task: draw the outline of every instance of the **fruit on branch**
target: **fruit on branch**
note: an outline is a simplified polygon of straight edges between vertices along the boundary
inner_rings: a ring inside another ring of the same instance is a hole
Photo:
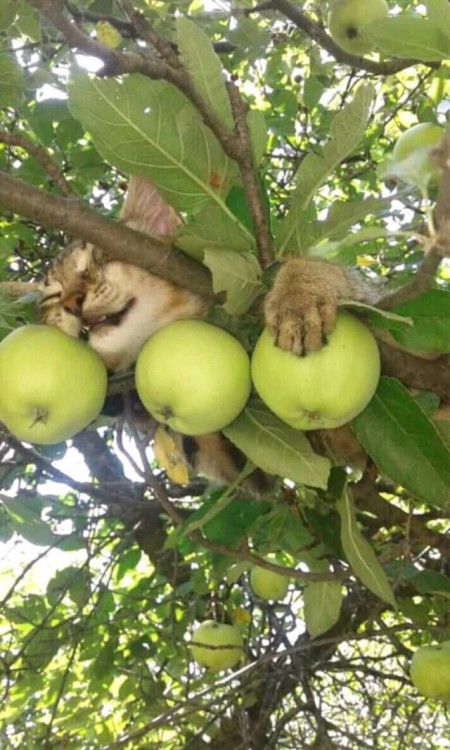
[[[207,620],[197,627],[193,633],[190,645],[192,656],[199,665],[208,668],[214,672],[233,667],[238,663],[243,653],[243,641],[241,633],[238,627],[234,625],[222,624],[212,620]]]
[[[292,427],[299,430],[332,429],[347,423],[363,410],[375,393],[380,373],[380,359],[377,345],[373,336],[366,326],[353,316],[345,312],[339,312],[336,325],[326,345],[304,357],[299,357],[276,346],[266,328],[254,348],[251,364],[253,383],[260,397],[277,416]]]
[[[438,143],[445,132],[445,128],[429,122],[418,124],[403,132],[398,139],[395,145],[391,156],[382,168],[381,177],[396,177],[406,182],[420,186],[425,186],[430,182],[435,182],[439,174],[439,168],[430,160],[430,152]]]
[[[372,42],[366,31],[366,27],[373,22],[387,17],[389,8],[385,0],[336,0],[332,6],[328,18],[328,25],[330,34],[333,39],[343,50],[356,55],[362,55],[372,50]]]
[[[289,580],[288,576],[280,574],[259,566],[254,566],[250,573],[250,582],[253,592],[262,599],[267,600],[282,600],[286,596],[289,585]]]
[[[251,384],[249,357],[240,343],[226,331],[200,320],[179,320],[156,332],[145,344],[139,355],[136,366],[136,389],[145,407],[158,421],[168,424],[175,431],[188,435],[200,435],[220,430],[236,418],[244,406],[250,394]]]
[[[99,355],[85,343],[64,333],[55,327],[42,325],[27,325],[12,332],[0,344],[0,419],[14,436],[23,441],[47,445],[58,443],[72,437],[97,417],[104,403],[107,389],[107,371]]]
[[[411,661],[410,671],[411,681],[419,692],[426,697],[444,700],[450,702],[450,641],[446,641],[439,644],[423,646],[416,650]]]

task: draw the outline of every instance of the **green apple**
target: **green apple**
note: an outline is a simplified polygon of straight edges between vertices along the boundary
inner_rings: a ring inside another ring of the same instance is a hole
[[[33,443],[49,445],[69,439],[97,417],[104,403],[107,387],[107,374],[105,366],[98,354],[85,343],[64,333],[55,327],[43,325],[28,325],[11,332],[0,344],[0,420],[17,439]]]
[[[419,185],[426,184],[431,181],[436,181],[439,173],[438,167],[433,164],[430,159],[430,152],[437,144],[445,133],[444,127],[431,123],[420,123],[403,132],[398,139],[382,176],[394,176],[406,182]]]
[[[361,55],[371,51],[372,45],[370,38],[365,32],[365,27],[373,22],[387,17],[389,9],[385,0],[336,0],[332,6],[328,18],[328,25],[330,34],[336,43],[344,50],[352,54]]]
[[[139,355],[136,366],[136,386],[138,394],[146,409],[159,421],[167,424],[176,431],[188,435],[200,435],[220,430],[236,418],[243,408],[250,394],[251,384],[249,357],[240,343],[224,330],[199,320],[179,320],[159,330],[146,342]]]
[[[190,645],[192,656],[199,665],[208,668],[214,672],[233,667],[238,663],[243,653],[243,641],[241,633],[238,627],[234,625],[222,624],[212,620],[207,620],[197,627],[193,633]]]
[[[277,416],[292,427],[301,430],[329,429],[338,427],[348,422],[363,410],[374,394],[380,376],[380,359],[377,345],[371,332],[356,317],[341,311],[337,317],[336,325],[327,343],[321,350],[313,352],[304,357],[299,357],[276,346],[266,328],[260,337],[253,352],[251,367],[253,382],[260,397]]]
[[[420,693],[425,696],[431,698],[439,699],[450,702],[450,641],[446,641],[440,644],[423,646],[416,650],[411,661],[410,671],[411,681]]]
[[[269,570],[259,566],[252,567],[250,575],[250,582],[252,589],[257,596],[265,600],[282,600],[286,596],[289,585],[289,577]]]

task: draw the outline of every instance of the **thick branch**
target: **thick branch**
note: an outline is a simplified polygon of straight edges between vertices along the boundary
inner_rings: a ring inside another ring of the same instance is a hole
[[[0,206],[6,211],[12,212],[52,228],[63,230],[77,238],[93,243],[104,249],[112,259],[125,261],[136,265],[189,289],[207,301],[214,301],[210,272],[207,269],[164,242],[140,233],[120,223],[107,219],[76,199],[68,199],[50,193],[8,175],[0,170]]]
[[[445,402],[450,404],[450,355],[444,355],[433,361],[419,358],[378,339],[378,343],[381,355],[381,364],[383,374],[398,378],[408,387],[432,391],[438,395]]]
[[[442,260],[442,255],[438,244],[434,244],[425,256],[411,282],[384,297],[376,305],[381,309],[389,310],[410,300],[414,299],[432,287],[435,281],[436,273]]]
[[[409,528],[410,537],[413,542],[418,542],[423,545],[439,549],[443,556],[450,556],[450,536],[430,530],[420,518],[420,516],[411,515],[383,499],[380,495],[373,481],[373,477],[369,475],[353,486],[353,491],[356,502],[360,510],[372,512],[377,518],[379,523],[389,528],[397,526],[403,529]]]

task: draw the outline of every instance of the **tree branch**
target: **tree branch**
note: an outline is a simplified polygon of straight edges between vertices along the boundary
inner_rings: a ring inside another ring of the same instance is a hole
[[[279,11],[334,57],[336,61],[367,72],[382,76],[388,76],[418,63],[427,64],[415,59],[395,59],[383,62],[371,60],[345,52],[329,35],[320,25],[311,19],[287,0],[272,0],[270,4],[271,8]],[[428,63],[432,67],[436,67],[436,63]]]
[[[112,260],[120,260],[131,263],[189,289],[211,303],[215,298],[212,288],[211,276],[208,270],[167,243],[136,231],[122,224],[103,217],[94,210],[74,198],[64,198],[43,190],[16,178],[11,177],[0,169],[0,205],[4,210],[12,212],[33,220],[46,226],[66,231],[73,236],[95,244],[104,249]]]
[[[13,147],[18,147],[23,149],[39,163],[54,184],[60,191],[64,195],[70,195],[72,191],[63,174],[59,166],[51,157],[47,150],[41,146],[33,143],[23,136],[17,134],[9,133],[5,131],[0,131],[0,142]]]

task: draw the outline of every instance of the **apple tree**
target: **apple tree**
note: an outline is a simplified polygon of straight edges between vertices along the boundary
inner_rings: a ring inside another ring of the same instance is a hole
[[[172,441],[135,410],[133,371],[110,378],[104,410],[90,426],[57,445],[29,445],[2,426],[0,435],[1,631],[1,746],[7,748],[101,750],[121,748],[207,750],[447,748],[450,694],[428,698],[411,683],[409,669],[415,651],[450,640],[450,131],[450,4],[445,0],[387,2],[387,13],[364,14],[365,0],[340,0],[330,29],[331,0],[164,3],[159,0],[2,0],[0,11],[0,335],[36,321],[40,280],[62,248],[77,237],[191,290],[208,304],[207,320],[234,335],[250,353],[262,328],[262,302],[286,257],[311,257],[351,267],[378,291],[372,302],[344,305],[374,333],[381,359],[381,378],[369,406],[342,428],[302,432],[280,420],[254,395],[224,433],[245,458],[238,478],[226,487],[189,474]],[[132,173],[146,176],[184,219],[173,244],[132,231],[116,220]],[[239,662],[225,671],[202,669],[188,640],[201,623],[211,620],[232,630],[233,638],[200,644],[201,650],[243,648]],[[270,490],[257,499],[246,491],[245,478],[256,469],[271,478]],[[446,648],[420,672],[439,686]],[[257,564],[267,574],[259,584],[252,587],[251,572]],[[38,351],[29,352],[36,372],[45,366]],[[357,366],[345,385],[350,391],[359,377]],[[0,388],[21,377],[18,367]],[[63,383],[54,399],[67,397]]]

